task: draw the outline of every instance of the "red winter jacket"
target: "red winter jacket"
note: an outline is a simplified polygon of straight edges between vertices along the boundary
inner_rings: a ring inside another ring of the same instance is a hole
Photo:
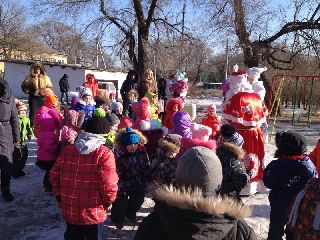
[[[201,124],[202,124],[211,128],[212,130],[212,135],[211,133],[210,138],[214,137],[218,134],[220,133],[220,128],[222,124],[221,124],[220,120],[219,120],[217,115],[213,115],[213,116],[207,114],[206,116],[202,118]]]
[[[91,81],[88,80],[88,76],[90,75],[90,76],[93,74],[89,74],[88,74],[86,78],[86,80],[83,85],[83,87],[90,88],[92,92],[93,96],[94,97],[98,95],[98,91],[99,89],[98,84],[95,78],[94,77],[93,75],[93,77],[94,79]]]
[[[80,154],[75,143],[65,148],[52,169],[50,173],[50,179],[53,189],[53,194],[61,198],[60,206],[62,210],[62,214],[65,221],[72,224],[81,225],[86,225],[97,224],[105,221],[107,217],[107,205],[115,201],[118,189],[117,185],[118,179],[114,155],[106,146],[99,144],[97,148],[88,154]]]
[[[182,104],[180,100],[175,98],[172,98],[168,103],[166,107],[166,113],[163,119],[162,124],[163,126],[168,128],[169,132],[173,130],[174,129],[173,116],[176,112],[172,110],[172,109],[174,105],[178,105],[178,110],[179,112],[182,108]]]
[[[312,161],[316,167],[318,173],[320,174],[320,139],[319,139],[316,146],[310,154],[309,156]]]

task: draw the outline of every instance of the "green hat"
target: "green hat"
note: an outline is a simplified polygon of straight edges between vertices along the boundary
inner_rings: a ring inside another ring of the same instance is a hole
[[[106,115],[105,109],[104,111],[102,108],[97,108],[94,113],[94,116],[104,118]]]

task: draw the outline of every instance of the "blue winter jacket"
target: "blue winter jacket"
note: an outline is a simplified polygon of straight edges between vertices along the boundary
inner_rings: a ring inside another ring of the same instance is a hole
[[[307,155],[299,157],[281,157],[271,162],[267,166],[264,171],[263,182],[267,188],[271,189],[269,196],[269,200],[271,205],[276,204],[280,206],[287,207],[299,191],[303,189],[307,182],[311,179],[317,177],[317,172],[315,166]]]

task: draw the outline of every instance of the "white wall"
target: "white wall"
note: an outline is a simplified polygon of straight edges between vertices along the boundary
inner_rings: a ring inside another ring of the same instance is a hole
[[[120,93],[120,89],[122,85],[126,78],[127,74],[128,73],[118,72],[110,72],[94,70],[85,70],[86,74],[90,73],[94,74],[96,79],[106,80],[117,80],[118,82],[118,87],[117,92],[118,90],[118,96],[121,97]]]
[[[117,72],[108,72],[87,70],[77,67],[76,68],[65,66],[55,66],[43,64],[44,67],[54,86],[54,91],[59,98],[60,95],[59,81],[63,74],[67,74],[69,78],[70,91],[75,91],[76,87],[77,87],[83,84],[85,79],[85,75],[89,73],[93,73],[97,79],[112,80],[118,80],[118,96],[121,96],[119,91],[123,83],[126,78],[127,73]],[[21,63],[5,62],[5,78],[11,88],[13,95],[19,98],[27,98],[27,95],[22,92],[21,88],[21,84],[24,79],[30,74],[30,70],[31,66],[27,63]]]

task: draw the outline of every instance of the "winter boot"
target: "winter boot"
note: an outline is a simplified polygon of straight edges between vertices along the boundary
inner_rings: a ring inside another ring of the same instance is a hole
[[[2,195],[5,201],[8,202],[12,202],[14,198],[13,197],[13,196],[10,191],[10,188],[8,187],[1,187],[1,189]]]

